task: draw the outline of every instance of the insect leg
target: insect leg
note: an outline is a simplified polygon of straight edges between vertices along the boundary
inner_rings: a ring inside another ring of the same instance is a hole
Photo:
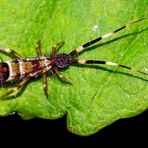
[[[47,85],[48,87],[47,82],[47,75],[45,74],[43,74],[42,79],[42,85],[44,92],[46,96],[47,99],[48,97],[48,89]]]
[[[95,60],[84,60],[74,59],[73,58],[72,63],[77,64],[101,64],[113,66],[118,67],[124,68],[129,70],[133,71],[146,75],[148,75],[148,73],[140,71],[141,70],[137,70],[131,67],[130,67],[116,63],[107,61]]]
[[[0,48],[0,52],[1,51],[5,53],[7,53],[11,55],[15,58],[18,59],[22,59],[23,57],[15,51],[9,48]]]
[[[42,56],[41,49],[41,41],[39,40],[36,45],[35,47],[37,52],[38,57],[41,57]]]
[[[102,41],[101,40],[112,36],[118,32],[126,28],[127,27],[132,25],[145,19],[147,18],[142,18],[140,19],[135,21],[127,24],[128,25],[125,25],[113,31],[106,34],[104,34],[104,35],[99,37],[84,44],[79,47],[71,52],[70,54],[72,57],[77,55],[84,50],[85,50],[85,48],[89,47],[94,44],[98,42],[98,41]]]
[[[60,41],[62,42],[59,42],[52,47],[52,49],[51,56],[57,55],[56,54],[58,49],[59,49],[63,46],[65,42],[64,41]]]
[[[46,73],[44,74],[43,75],[41,79],[43,89],[46,96],[48,99],[48,94],[47,81],[47,74]],[[36,47],[38,57],[41,57],[42,56],[41,47],[41,41],[39,40],[36,45],[35,47]]]
[[[57,74],[59,78],[63,80],[65,82],[71,85],[73,84],[68,80],[68,79],[64,77],[60,71],[55,67],[54,66],[54,70],[56,74]]]
[[[3,95],[1,97],[0,95],[0,99],[6,99],[6,97],[7,97],[13,93],[21,89],[29,80],[27,77],[26,79],[25,79],[22,81],[15,87],[11,89]]]

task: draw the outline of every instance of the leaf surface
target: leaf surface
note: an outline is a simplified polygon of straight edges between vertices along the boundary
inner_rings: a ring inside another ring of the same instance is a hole
[[[64,83],[59,80],[56,75],[48,76],[48,87],[49,99],[46,99],[42,89],[41,80],[39,79],[31,80],[28,84],[17,96],[17,98],[5,101],[0,101],[0,115],[5,116],[13,112],[18,112],[25,119],[30,119],[36,117],[50,119],[60,118],[65,114],[67,114],[67,126],[70,131],[79,135],[89,135],[94,133],[119,119],[134,116],[142,112],[148,108],[148,77],[124,69],[100,65],[102,66],[70,66],[68,69],[62,70],[62,74],[70,80],[73,84],[72,86]],[[33,0],[35,1],[28,0],[24,1],[20,0],[1,0],[0,9],[0,47],[8,47],[16,51],[26,58],[32,57],[36,56],[35,44],[41,39],[42,45],[42,53],[50,55],[51,47],[56,43],[63,40],[66,42],[59,52],[64,53],[68,53],[82,44],[99,36],[109,32],[137,19],[148,16],[148,5],[147,0],[140,0],[128,1],[122,0],[117,2],[116,0],[86,0],[77,1],[69,0],[52,0],[48,1],[44,0]],[[108,39],[101,42],[90,48],[78,57],[80,59],[95,59],[111,61],[137,68],[138,69],[144,71],[148,71],[148,44],[147,40],[148,36],[148,20],[144,21],[134,25]],[[4,94],[9,89],[17,85],[14,83],[0,88],[0,94]],[[4,61],[11,59],[3,54],[0,54]]]

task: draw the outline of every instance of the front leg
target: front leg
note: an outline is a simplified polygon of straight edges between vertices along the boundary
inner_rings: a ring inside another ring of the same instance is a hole
[[[71,85],[72,85],[71,81],[67,79],[67,78],[63,76],[61,72],[55,67],[54,66],[54,70],[58,77],[64,81],[65,82]]]
[[[66,42],[62,41],[57,43],[53,46],[52,45],[52,49],[51,56],[55,56],[57,52],[57,50],[61,48],[64,44]]]

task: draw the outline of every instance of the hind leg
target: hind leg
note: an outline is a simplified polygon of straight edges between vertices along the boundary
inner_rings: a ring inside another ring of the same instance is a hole
[[[11,55],[15,58],[18,59],[22,59],[23,57],[15,51],[9,48],[0,48],[0,52],[1,51],[5,53],[7,53]]]
[[[11,95],[11,94],[20,90],[29,80],[27,77],[26,79],[25,79],[22,81],[15,87],[11,89],[3,95],[1,97],[0,95],[0,99],[5,100],[3,99],[7,99],[7,97]]]

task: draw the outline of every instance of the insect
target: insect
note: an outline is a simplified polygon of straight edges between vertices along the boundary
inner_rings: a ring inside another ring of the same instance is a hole
[[[10,61],[2,62],[0,64],[0,82],[19,81],[17,80],[21,81],[13,88],[0,97],[1,99],[5,99],[6,98],[13,93],[19,90],[32,78],[37,78],[38,76],[42,76],[42,84],[45,95],[48,97],[47,84],[47,74],[52,73],[56,73],[59,78],[68,83],[71,84],[71,83],[68,79],[64,77],[60,71],[60,69],[63,69],[68,67],[72,64],[84,64],[82,65],[89,64],[101,64],[119,67],[123,68],[140,73],[144,75],[148,75],[148,73],[137,70],[131,67],[116,63],[107,61],[95,60],[85,60],[74,58],[77,56],[88,47],[103,39],[110,37],[113,35],[129,26],[130,26],[147,18],[141,18],[141,19],[134,21],[111,32],[103,35],[80,46],[72,51],[68,54],[64,53],[61,53],[57,54],[57,50],[61,47],[63,46],[64,42],[60,42],[53,46],[52,49],[51,54],[48,56],[42,56],[40,43],[39,41],[36,45],[37,57],[35,58],[26,59],[24,58],[16,52],[15,51],[8,48],[0,48],[0,51],[7,53],[8,53],[14,57],[16,59]]]

